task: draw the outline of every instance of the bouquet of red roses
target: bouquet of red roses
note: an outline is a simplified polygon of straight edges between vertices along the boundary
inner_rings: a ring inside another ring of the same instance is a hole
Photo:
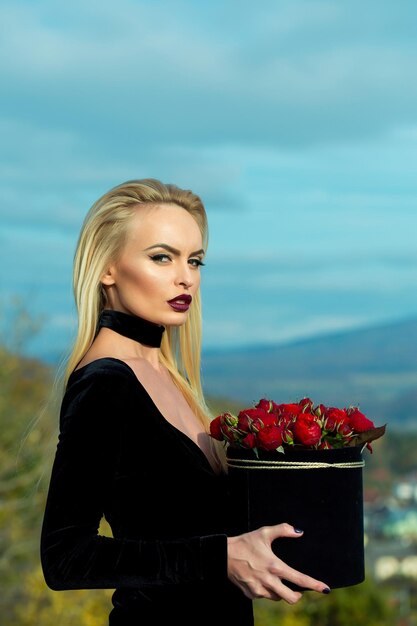
[[[386,426],[378,427],[355,406],[340,408],[319,404],[315,405],[310,398],[306,397],[297,402],[277,404],[273,400],[261,399],[256,405],[242,410],[236,416],[229,412],[222,413],[213,419],[210,426],[210,434],[215,440],[223,441],[233,447],[252,449],[256,455],[258,450],[277,451],[283,453],[290,449],[332,449],[350,446],[366,446],[372,452],[371,442],[384,434]]]
[[[364,463],[362,455],[365,446],[372,453],[371,442],[384,434],[386,425],[378,427],[356,406],[341,408],[314,403],[310,398],[306,397],[296,402],[279,404],[263,397],[255,406],[243,409],[236,415],[229,412],[222,413],[213,419],[210,426],[211,437],[225,443],[228,472],[231,534],[237,534],[284,521],[304,530],[303,537],[296,541],[279,539],[271,547],[277,556],[292,567],[326,583],[333,588],[348,586],[362,582],[365,577],[362,470]],[[303,591],[287,581],[288,586]]]

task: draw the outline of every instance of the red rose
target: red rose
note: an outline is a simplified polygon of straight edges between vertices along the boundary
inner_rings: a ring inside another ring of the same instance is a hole
[[[268,450],[276,450],[282,443],[282,428],[275,426],[269,426],[264,428],[258,432],[256,437],[258,446],[263,449]]]
[[[292,428],[294,434],[295,442],[309,446],[315,446],[320,442],[321,436],[321,429],[314,416],[310,413],[302,413],[297,419],[293,425]]]
[[[269,426],[278,426],[278,419],[276,415],[272,414],[268,414],[264,417],[259,419],[261,420],[265,428],[266,427]]]
[[[350,422],[347,413],[345,409],[340,409],[333,407],[329,407],[325,410],[324,415],[323,422],[325,430],[332,432],[336,431],[340,432],[341,427],[343,429],[345,424],[349,424]]]
[[[239,412],[238,417],[239,418],[245,416],[253,420],[259,418],[263,419],[270,414],[264,409],[254,407],[252,408],[245,409]]]
[[[236,415],[226,412],[214,418],[210,423],[210,434],[214,439],[225,442],[231,446],[252,449],[275,450],[302,446],[324,450],[354,444],[358,441],[363,442],[371,453],[372,451],[371,441],[380,436],[384,428],[376,429],[373,422],[366,417],[357,407],[352,405],[347,408],[328,407],[323,404],[314,405],[308,396],[297,402],[278,404],[266,398],[261,398],[256,405],[242,410]]]
[[[366,431],[376,427],[375,426],[374,423],[370,420],[361,412],[356,408],[354,408],[348,411],[349,416],[351,425],[354,431],[358,433]]]
[[[297,404],[293,403],[288,403],[286,404],[277,405],[277,414],[279,418],[279,423],[286,426],[292,423],[302,411],[301,407]]]
[[[302,411],[302,406],[301,408],[299,404],[292,403],[288,403],[288,404],[281,405],[279,413],[279,415],[285,418],[293,418],[300,414]]]
[[[270,414],[266,413],[261,417],[257,418],[252,422],[251,427],[251,432],[258,432],[266,427],[277,426],[277,418],[274,414]]]
[[[331,417],[337,421],[338,421],[347,417],[347,413],[346,409],[341,409],[334,407],[327,407],[324,412],[325,419],[326,418]]]

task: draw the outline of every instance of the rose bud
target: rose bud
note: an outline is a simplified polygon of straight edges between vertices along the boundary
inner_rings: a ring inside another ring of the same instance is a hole
[[[331,416],[329,416],[323,419],[323,428],[328,432],[332,432],[336,431],[338,424],[338,422]]]
[[[374,423],[370,420],[362,413],[356,408],[352,409],[354,410],[349,411],[349,416],[351,425],[354,431],[358,433],[366,431],[376,427],[375,426]]]
[[[294,436],[292,430],[289,428],[284,426],[282,433],[283,444],[292,445],[294,444]]]
[[[276,450],[282,443],[282,429],[277,426],[268,426],[258,432],[256,437],[257,445],[261,448],[265,450]]]
[[[252,419],[244,413],[243,414],[239,414],[238,419],[238,424],[237,426],[240,431],[244,432],[249,433],[251,429]]]
[[[273,402],[273,412],[279,414],[280,414],[283,409],[286,405],[285,403],[281,403],[277,404],[278,403]]]
[[[237,441],[239,438],[239,434],[237,431],[238,418],[227,412],[220,416],[220,427],[223,434],[223,438],[229,441]]]
[[[333,447],[327,440],[323,440],[318,447],[318,449],[332,449]]]
[[[315,446],[320,442],[321,436],[321,429],[314,416],[310,413],[304,413],[299,416],[292,427],[292,429],[294,434],[295,442],[310,446]]]
[[[273,406],[272,400],[262,399],[256,404],[256,408],[260,408],[268,412],[269,414],[272,410]]]
[[[298,404],[304,412],[305,412],[309,413],[313,408],[313,402],[309,397],[305,397],[298,402]]]
[[[221,415],[221,423],[232,427],[236,427],[238,423],[238,418],[230,413],[226,412]]]
[[[316,408],[315,406],[314,412],[313,412],[316,416],[320,418],[324,416],[327,410],[327,407],[323,404],[319,404]]]
[[[250,448],[251,449],[255,447],[256,447],[256,438],[255,434],[251,433],[249,433],[241,440],[241,444],[246,448]]]
[[[278,404],[273,401],[271,401],[272,403],[272,412],[276,414],[280,414],[282,408],[286,406],[285,404]]]
[[[278,422],[279,424],[284,426],[285,427],[290,425],[297,419],[297,415],[288,414],[286,415],[282,415],[278,417]]]
[[[348,437],[352,435],[353,433],[352,427],[347,417],[344,421],[340,421],[337,425],[337,432],[344,437]]]
[[[221,416],[220,415],[216,417],[210,422],[210,435],[215,439],[221,441],[224,439],[222,434],[220,420]]]

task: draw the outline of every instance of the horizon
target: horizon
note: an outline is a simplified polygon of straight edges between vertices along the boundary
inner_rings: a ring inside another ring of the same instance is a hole
[[[295,338],[279,341],[273,343],[269,342],[264,343],[258,342],[247,344],[228,346],[210,346],[206,347],[203,345],[201,354],[203,361],[205,356],[209,357],[222,354],[243,353],[248,353],[265,350],[267,351],[282,348],[288,348],[310,344],[315,342],[326,341],[342,337],[376,331],[382,331],[410,324],[417,324],[417,315],[392,320],[367,324],[353,328],[347,328],[325,331],[311,335],[300,336]],[[66,350],[58,350],[54,351],[49,349],[41,350],[33,350],[33,345],[31,350],[24,349],[17,352],[21,357],[34,358],[49,366],[56,366],[68,353],[70,346],[67,346]],[[4,346],[8,347],[7,339],[3,338],[2,342]],[[14,348],[10,346],[12,353]]]

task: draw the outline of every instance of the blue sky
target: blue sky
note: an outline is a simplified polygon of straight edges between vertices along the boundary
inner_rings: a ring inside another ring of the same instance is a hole
[[[74,330],[75,314],[71,290],[72,258],[83,217],[96,198],[111,187],[131,178],[155,177],[193,190],[203,198],[209,215],[210,241],[203,278],[204,342],[206,348],[289,341],[303,337],[417,316],[417,85],[416,2],[376,1],[303,2],[296,0],[181,2],[174,0],[100,2],[91,0],[67,2],[13,0],[0,3],[0,67],[3,95],[0,104],[0,218],[1,298],[6,309],[12,295],[20,295],[34,314],[44,316],[44,330],[27,345],[27,352],[40,355],[66,348]]]

